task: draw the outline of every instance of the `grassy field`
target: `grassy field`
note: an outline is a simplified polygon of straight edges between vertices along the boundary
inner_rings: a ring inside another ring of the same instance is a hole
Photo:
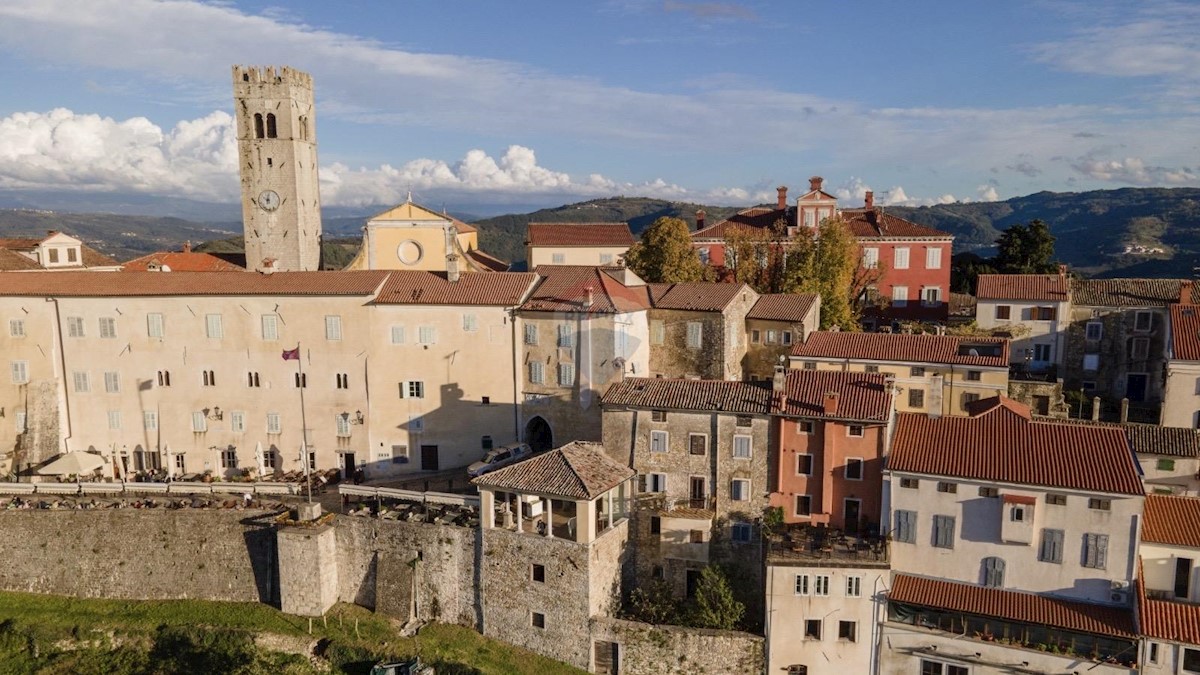
[[[304,675],[321,672],[365,674],[378,659],[405,658],[419,652],[424,660],[437,666],[438,675],[473,675],[479,673],[573,674],[583,672],[512,646],[485,638],[470,629],[449,625],[427,625],[417,638],[402,638],[388,619],[352,605],[337,605],[324,620],[314,620],[311,635],[307,619],[289,616],[263,604],[192,601],[136,601],[90,600],[18,593],[0,593],[0,674],[49,674],[164,675],[179,673],[231,673],[239,675]],[[329,670],[307,657],[314,642]]]

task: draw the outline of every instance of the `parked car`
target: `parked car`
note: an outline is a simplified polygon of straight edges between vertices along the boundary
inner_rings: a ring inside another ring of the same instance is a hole
[[[524,459],[532,454],[530,446],[524,443],[517,443],[503,446],[489,450],[481,460],[473,463],[468,468],[468,474],[473,478]]]

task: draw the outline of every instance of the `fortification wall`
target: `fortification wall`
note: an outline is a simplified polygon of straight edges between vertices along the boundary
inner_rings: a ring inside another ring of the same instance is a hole
[[[126,509],[90,510],[2,510],[0,518],[0,589],[81,597],[135,599],[199,599],[275,603],[277,599],[275,536],[269,512],[257,511],[181,509]]]
[[[596,616],[591,622],[591,634],[594,650],[597,641],[618,644],[620,672],[625,675],[723,675],[727,673],[760,674],[764,672],[764,638],[745,632],[663,626]]]

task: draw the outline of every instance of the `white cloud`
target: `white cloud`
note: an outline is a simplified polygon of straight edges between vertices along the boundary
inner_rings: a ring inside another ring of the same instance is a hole
[[[994,186],[990,185],[982,185],[977,188],[977,192],[980,201],[989,202],[999,201],[1000,198]]]
[[[1072,168],[1084,175],[1094,179],[1133,185],[1185,185],[1200,181],[1200,170],[1187,167],[1167,167],[1147,165],[1141,158],[1132,157],[1116,160],[1098,159],[1092,156],[1085,156],[1071,163]]]

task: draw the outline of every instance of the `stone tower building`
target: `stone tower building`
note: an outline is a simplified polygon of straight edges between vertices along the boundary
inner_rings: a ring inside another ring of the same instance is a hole
[[[312,76],[290,68],[233,66],[233,78],[247,270],[307,271],[320,269],[321,224]]]

